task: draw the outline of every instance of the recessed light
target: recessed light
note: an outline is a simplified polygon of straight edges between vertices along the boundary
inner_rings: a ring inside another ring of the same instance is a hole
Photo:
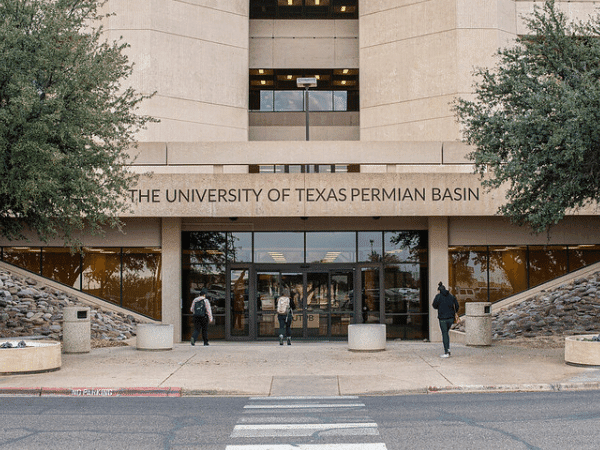
[[[346,6],[342,6],[341,8],[341,12],[345,12],[346,10]]]

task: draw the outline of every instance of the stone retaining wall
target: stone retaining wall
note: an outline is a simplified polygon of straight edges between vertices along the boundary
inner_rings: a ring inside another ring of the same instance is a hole
[[[63,308],[67,306],[85,306],[72,297],[56,289],[45,286],[38,286],[37,280],[16,275],[4,270],[0,270],[0,338],[31,336],[42,336],[54,340],[62,340]],[[100,340],[113,341],[125,340],[135,335],[137,320],[132,316],[110,311],[104,311],[99,308],[92,308],[90,313],[91,333],[91,338]]]

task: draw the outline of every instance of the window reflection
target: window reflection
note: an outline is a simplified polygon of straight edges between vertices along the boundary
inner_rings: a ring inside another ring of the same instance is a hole
[[[62,247],[49,247],[42,249],[42,275],[46,277],[77,289],[81,289],[81,274],[82,262],[80,253],[73,253],[70,249]]]
[[[489,276],[489,301],[494,302],[498,300],[523,291],[528,288],[527,273],[527,250],[525,246],[493,246],[489,248],[490,271]]]
[[[304,111],[304,92],[299,90],[293,91],[274,91],[274,112],[281,112],[286,111],[290,112],[297,111]],[[262,110],[262,104],[261,107]]]
[[[529,286],[533,287],[555,278],[566,274],[568,270],[568,253],[566,247],[554,246],[550,247],[546,246],[529,246]]]
[[[242,270],[231,270],[230,274],[231,284],[230,288],[231,292],[231,322],[231,336],[249,336],[249,296],[248,269]]]
[[[383,236],[382,232],[358,232],[358,262],[379,262],[382,258],[383,245],[382,236]]]
[[[2,253],[3,260],[16,266],[21,267],[35,273],[40,273],[40,269],[41,249],[34,247],[4,247]]]
[[[270,233],[262,232],[256,232],[254,236],[254,261],[262,263],[300,263],[304,262],[304,233],[300,232],[274,232]]]
[[[356,244],[354,232],[306,232],[306,238],[307,254],[306,261],[310,263],[344,263],[356,261]]]
[[[581,245],[577,246],[569,247],[568,262],[569,260],[569,270],[571,271],[576,270],[585,266],[593,264],[600,261],[600,245]]]
[[[97,296],[117,305],[121,304],[121,251],[117,248],[84,248],[83,264],[82,291]]]
[[[333,111],[333,91],[309,91],[308,95],[309,99],[309,111]]]
[[[122,306],[132,310],[149,316],[160,321],[162,314],[161,307],[162,301],[161,286],[161,275],[162,271],[161,262],[161,254],[159,249],[147,248],[132,248],[123,250],[123,261]]]
[[[464,313],[464,303],[469,302],[478,301],[487,302],[488,252],[486,247],[454,247],[449,249],[449,259],[450,265],[449,269],[450,283],[449,289],[456,297],[460,305],[460,309],[459,313]]]
[[[227,238],[228,245],[227,258],[229,262],[252,262],[252,232],[236,232],[234,233],[228,233]]]

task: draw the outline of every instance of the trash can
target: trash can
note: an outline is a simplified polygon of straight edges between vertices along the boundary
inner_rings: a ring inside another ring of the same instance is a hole
[[[466,309],[465,332],[465,339],[466,345],[475,346],[487,346],[491,345],[492,339],[492,326],[491,303],[487,302],[468,302],[464,304]]]
[[[63,353],[88,353],[91,349],[91,336],[90,311],[90,307],[65,307],[63,310]]]

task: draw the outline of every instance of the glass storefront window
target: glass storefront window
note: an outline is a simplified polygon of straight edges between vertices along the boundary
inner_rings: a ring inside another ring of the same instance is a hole
[[[356,236],[354,232],[306,232],[306,263],[347,263],[356,261]]]
[[[49,278],[66,285],[77,289],[81,289],[81,274],[82,258],[80,253],[73,253],[70,249],[62,247],[47,247],[42,249],[42,276]]]
[[[120,305],[121,301],[121,252],[119,248],[84,248],[83,265],[82,290],[83,291],[101,298],[115,304]]]
[[[4,247],[2,250],[2,257],[4,261],[35,273],[40,273],[40,269],[41,249],[38,247]]]
[[[488,254],[487,247],[451,247],[449,250],[449,286],[446,287],[456,296],[460,306],[460,314],[464,313],[464,304],[472,301],[484,302],[488,301],[487,289],[488,265]]]
[[[361,271],[362,297],[362,319],[364,323],[380,323],[380,289],[379,274],[380,272],[378,268],[362,268]]]
[[[304,263],[304,233],[300,232],[274,232],[270,233],[264,232],[256,232],[254,235],[254,263]]]
[[[524,291],[528,288],[527,273],[527,250],[525,246],[494,246],[489,249],[490,268],[489,281],[489,301],[493,302],[517,293]]]
[[[252,232],[236,232],[234,233],[227,233],[227,239],[228,245],[227,258],[228,262],[252,262]]]
[[[588,265],[590,265],[600,261],[600,245],[579,245],[568,248],[569,271],[573,271]]]
[[[240,270],[231,270],[230,275],[231,283],[230,287],[231,305],[231,336],[249,336],[249,282],[248,269],[242,269]]]
[[[385,308],[385,320],[388,338],[411,339],[419,339],[427,337],[428,333],[427,326],[427,313],[428,303],[423,297],[421,282],[421,268],[420,264],[406,263],[394,265],[386,265],[384,270]]]
[[[529,287],[533,287],[555,278],[566,274],[568,270],[568,255],[566,247],[556,246],[530,246],[528,249],[529,273]]]
[[[260,111],[273,111],[274,107],[274,91],[266,90],[261,90],[260,93]]]
[[[416,231],[398,231],[394,232],[384,232],[384,252],[385,250],[384,262],[388,263],[405,262],[411,261],[416,262],[425,262],[424,256],[426,256],[425,244],[422,232]]]
[[[382,258],[383,247],[382,238],[382,232],[358,232],[358,262],[380,262]]]
[[[123,269],[122,302],[121,306],[143,314],[157,320],[161,320],[162,310],[161,277],[162,270],[161,263],[161,253],[159,248],[127,248],[123,250]]]
[[[182,237],[183,257],[183,264],[220,264],[224,270],[226,250],[226,233],[220,232],[185,232]]]

